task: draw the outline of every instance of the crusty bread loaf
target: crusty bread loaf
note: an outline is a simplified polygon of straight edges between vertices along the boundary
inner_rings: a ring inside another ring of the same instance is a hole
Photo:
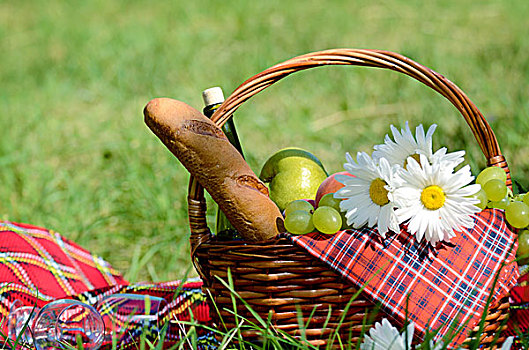
[[[167,98],[158,98],[149,102],[144,109],[145,122],[150,128],[198,181],[210,194],[232,224],[246,241],[262,241],[275,237],[278,233],[277,222],[282,222],[282,217],[277,206],[268,196],[268,189],[258,178],[250,168],[237,149],[233,147],[220,128],[197,110],[182,102]]]

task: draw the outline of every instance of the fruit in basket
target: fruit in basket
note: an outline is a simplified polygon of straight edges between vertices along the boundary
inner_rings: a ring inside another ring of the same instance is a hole
[[[488,208],[492,208],[505,210],[505,218],[509,225],[516,229],[522,229],[529,226],[529,197],[527,193],[523,193],[514,195],[506,185],[507,176],[504,170],[498,167],[487,167],[476,177],[476,182],[480,184],[482,189],[473,196],[481,201],[476,205],[481,208],[484,201],[481,192],[485,193],[487,198],[486,205]]]
[[[284,215],[286,216],[290,213],[294,211],[301,210],[311,213],[313,212],[314,208],[312,204],[305,200],[299,199],[301,200],[295,200],[287,204],[285,208]]]
[[[343,200],[334,197],[334,193],[327,193],[319,200],[318,207],[326,206],[334,208],[340,215],[342,224],[340,229],[345,229],[349,227],[347,224],[347,219],[345,216],[346,212],[340,210],[340,202]]]
[[[284,222],[286,230],[291,233],[299,235],[315,231],[315,229],[324,234],[333,234],[342,229],[343,217],[339,209],[339,204],[340,200],[333,197],[333,192],[322,197],[319,207],[315,209],[309,201],[303,200],[295,200],[287,204],[285,210],[285,218]],[[329,204],[327,205],[320,205],[322,204]]]
[[[302,199],[315,198],[317,190],[320,185],[328,176],[320,160],[310,152],[299,148],[285,148],[272,155],[265,163],[261,171],[259,178],[265,183],[269,183],[270,197],[278,206],[280,210],[284,210],[287,204],[295,200]]]
[[[491,179],[485,183],[482,187],[490,201],[499,201],[506,197],[508,190],[506,185],[504,181],[499,179]]]
[[[506,218],[510,225],[514,227],[519,229],[527,227],[529,224],[529,206],[523,202],[517,201],[513,201],[508,204],[505,210],[505,214]]]
[[[338,211],[340,211],[340,204],[342,200],[343,199],[336,198],[334,197],[334,193],[326,193],[320,200],[318,204],[318,207],[326,206],[331,207]]]
[[[313,231],[314,229],[312,213],[304,210],[296,210],[289,213],[285,218],[284,225],[286,230],[291,233],[299,235],[309,233]]]
[[[329,206],[320,206],[314,211],[312,219],[314,226],[319,232],[326,234],[333,234],[340,230],[342,226],[342,218],[339,211]]]
[[[507,174],[506,173],[502,168],[494,166],[490,166],[481,171],[478,175],[476,179],[476,183],[481,185],[483,187],[489,180],[496,179],[503,181],[503,183],[505,183],[507,178]]]
[[[336,175],[341,175],[354,176],[345,170],[341,172],[335,173],[326,178],[320,185],[318,189],[316,194],[315,199],[316,204],[318,204],[321,198],[325,195],[329,193],[333,193],[345,186],[335,179]]]
[[[487,206],[490,208],[497,208],[504,209],[509,199],[505,197],[509,194],[509,190],[506,185],[507,175],[503,168],[492,166],[484,169],[479,173],[476,179],[476,183],[481,185],[482,190],[485,192],[488,199],[490,201]]]

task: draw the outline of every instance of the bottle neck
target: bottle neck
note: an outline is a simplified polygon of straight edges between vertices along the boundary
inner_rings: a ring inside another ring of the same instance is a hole
[[[213,114],[218,108],[221,104],[222,103],[217,103],[219,104],[214,104],[204,107],[203,112],[203,114],[210,119]]]
[[[242,147],[239,140],[234,121],[233,122],[233,116],[227,120],[221,128],[224,133],[230,142],[239,152],[244,158],[244,153],[243,155]],[[213,104],[205,107],[204,106],[203,113],[206,117],[211,118],[211,117],[221,104],[222,103],[217,104]]]

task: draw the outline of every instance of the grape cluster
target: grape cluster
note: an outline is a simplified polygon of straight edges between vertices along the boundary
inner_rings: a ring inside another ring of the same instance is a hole
[[[506,174],[504,170],[498,167],[487,167],[476,177],[476,183],[481,184],[481,190],[474,196],[481,201],[476,205],[482,209],[487,207],[501,209],[505,210],[505,217],[508,223],[513,227],[517,229],[522,229],[518,233],[518,247],[517,256],[520,258],[519,263],[525,264],[529,262],[529,193],[525,193],[513,195],[506,185]]]
[[[315,230],[325,234],[334,234],[340,230],[345,222],[345,217],[341,214],[339,206],[341,200],[333,197],[333,193],[328,193],[321,198],[316,209],[310,202],[303,200],[295,200],[289,203],[285,208],[285,217],[284,224],[287,231],[293,234],[299,235],[309,233]]]
[[[506,174],[504,170],[498,167],[487,167],[476,177],[476,183],[481,185],[481,189],[475,196],[480,202],[476,205],[482,209],[487,207],[501,209],[505,210],[505,215],[506,219],[511,226],[518,229],[526,228],[529,224],[529,196],[527,193],[514,196],[506,185]]]

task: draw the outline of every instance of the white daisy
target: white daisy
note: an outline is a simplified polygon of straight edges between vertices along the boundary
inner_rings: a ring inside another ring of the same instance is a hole
[[[438,150],[429,158],[430,164],[437,163],[441,164],[441,168],[447,171],[452,172],[456,166],[463,162],[465,153],[463,150],[449,153],[447,153],[447,147],[443,147]]]
[[[389,160],[391,164],[397,164],[404,167],[408,157],[412,157],[418,161],[421,154],[425,155],[430,162],[442,162],[444,168],[451,168],[450,171],[464,160],[464,151],[448,153],[446,148],[441,148],[433,154],[432,147],[432,136],[436,128],[436,124],[431,125],[425,135],[422,124],[416,127],[416,132],[414,137],[409,127],[408,122],[406,122],[405,127],[399,133],[398,129],[391,125],[394,141],[386,134],[384,144],[374,146],[373,159],[378,160],[381,158],[385,158]]]
[[[399,232],[399,224],[394,209],[394,205],[390,200],[388,195],[396,185],[397,178],[395,177],[397,166],[392,167],[386,159],[382,158],[378,164],[365,152],[358,152],[357,157],[357,163],[353,160],[349,153],[345,155],[348,162],[344,164],[344,168],[355,177],[343,175],[337,175],[336,180],[346,185],[334,194],[335,198],[345,199],[340,204],[340,209],[346,213],[347,223],[355,228],[359,228],[367,224],[370,227],[377,225],[378,232],[383,238],[389,230]]]
[[[390,324],[390,323],[385,317],[380,324],[377,322],[370,330],[368,335],[367,333],[360,347],[361,350],[404,350],[411,349],[412,337],[413,339],[414,326],[413,322],[409,324],[405,332],[399,334],[398,330]]]
[[[470,167],[466,165],[455,173],[449,172],[444,169],[441,163],[430,164],[425,155],[420,155],[420,164],[412,157],[408,158],[407,169],[399,168],[398,175],[402,181],[401,186],[392,192],[392,199],[397,207],[396,213],[400,224],[408,219],[408,231],[415,235],[419,243],[424,238],[433,245],[439,241],[446,241],[455,236],[454,230],[459,231],[464,227],[472,227],[473,221],[471,216],[481,210],[473,204],[479,203],[477,199],[470,197],[481,189],[479,184],[468,185],[474,178],[470,172]]]

